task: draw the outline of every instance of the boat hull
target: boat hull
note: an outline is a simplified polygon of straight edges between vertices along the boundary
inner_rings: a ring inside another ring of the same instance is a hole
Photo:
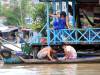
[[[80,63],[100,63],[100,57],[89,57],[85,58],[78,58],[73,60],[61,61],[52,61],[46,60],[32,59],[26,59],[24,60],[28,60],[23,62],[23,60],[21,63],[15,62],[15,61],[11,63],[12,62],[8,63],[10,62],[3,62],[6,64],[67,64]]]

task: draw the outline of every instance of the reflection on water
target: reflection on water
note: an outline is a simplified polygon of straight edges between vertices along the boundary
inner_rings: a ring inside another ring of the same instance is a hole
[[[40,64],[36,65],[30,64],[32,65],[28,64],[27,65],[23,64],[11,65],[5,65],[1,64],[3,65],[0,64],[0,75],[100,75],[100,64],[48,64],[50,65],[44,64],[45,65]]]

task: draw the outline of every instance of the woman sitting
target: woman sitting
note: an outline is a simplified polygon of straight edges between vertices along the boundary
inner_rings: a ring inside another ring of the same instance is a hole
[[[71,46],[64,43],[63,42],[62,47],[64,50],[64,57],[59,59],[60,60],[66,60],[71,59],[72,60],[77,58],[77,53],[75,49]]]

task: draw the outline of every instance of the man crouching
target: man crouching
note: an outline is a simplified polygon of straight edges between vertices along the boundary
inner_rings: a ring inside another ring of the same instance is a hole
[[[46,46],[48,47],[45,47],[39,51],[37,55],[38,59],[47,59],[52,61],[56,61],[56,58],[54,57],[56,52],[57,51],[53,50],[50,46]]]

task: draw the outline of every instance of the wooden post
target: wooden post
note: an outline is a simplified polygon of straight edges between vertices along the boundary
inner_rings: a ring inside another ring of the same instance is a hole
[[[47,10],[46,8],[47,12],[47,41],[48,47],[50,44],[50,32],[49,28],[50,30],[49,25],[50,25],[49,22],[49,1],[46,2],[47,6]]]
[[[75,23],[75,0],[72,0],[72,4],[73,14],[74,19],[73,20],[73,24],[76,28]]]

